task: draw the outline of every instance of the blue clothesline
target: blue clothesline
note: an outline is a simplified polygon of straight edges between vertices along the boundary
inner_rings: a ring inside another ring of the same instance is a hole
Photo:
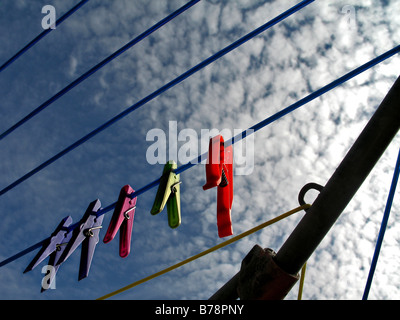
[[[36,37],[30,42],[26,45],[8,60],[1,66],[0,67],[0,72],[1,72],[14,62],[21,56],[31,48],[52,31],[54,30],[50,28],[45,30]],[[79,9],[90,0],[82,0],[82,1],[72,8],[57,20],[56,23],[57,27],[59,25]],[[2,136],[0,139],[1,140]]]
[[[45,109],[75,87],[106,65],[116,58],[129,49],[172,20],[179,15],[187,10],[193,6],[201,0],[192,0],[165,18],[160,21],[128,43],[119,49],[109,56],[72,82],[53,96],[46,101],[22,119],[8,129],[0,135],[0,141],[28,121]]]
[[[133,105],[120,113],[116,116],[74,143],[43,163],[0,191],[0,197],[48,166],[79,146],[86,142],[101,132],[105,130],[137,109],[143,106],[163,93],[167,91],[209,65],[250,40],[298,11],[316,0],[304,0],[271,20],[218,52],[187,71],[168,83]]]
[[[399,177],[400,171],[400,149],[399,152],[394,172],[390,189],[385,209],[380,229],[375,249],[373,259],[371,264],[369,273],[366,285],[362,299],[367,301],[374,274],[378,260],[383,240],[387,225],[390,214],[391,208]]]
[[[258,123],[242,133],[225,142],[225,146],[228,146],[246,138],[248,132],[255,132],[281,118],[289,113],[319,97],[331,90],[387,59],[395,54],[400,52],[400,45],[392,49],[337,79],[325,86],[315,91],[304,98]],[[29,253],[41,247],[49,238],[47,238],[5,260],[0,263],[0,267],[12,262]],[[176,174],[180,174],[198,164],[207,156],[207,152],[187,164],[178,167],[175,171]],[[160,177],[130,195],[132,199],[141,195],[160,184]],[[115,208],[117,202],[115,202],[102,209],[99,210],[97,215],[100,216],[105,214]],[[69,227],[70,231],[79,224],[77,223]],[[249,129],[255,130],[251,131]]]

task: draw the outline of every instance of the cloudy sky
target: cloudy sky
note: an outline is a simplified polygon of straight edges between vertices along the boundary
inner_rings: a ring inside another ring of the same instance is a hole
[[[395,0],[347,0],[317,1],[313,3],[163,94],[15,188],[0,197],[0,261],[48,237],[64,216],[71,215],[75,223],[79,221],[89,203],[98,198],[104,207],[116,201],[121,187],[129,183],[135,190],[143,187],[162,175],[163,164],[149,164],[146,154],[153,141],[145,140],[149,131],[158,128],[165,132],[168,140],[170,122],[177,124],[177,132],[191,132],[192,151],[200,142],[202,131],[214,128],[228,132],[248,128],[366,62],[398,45],[400,40],[400,2]],[[192,67],[300,1],[296,0],[203,0],[99,71],[0,142],[0,189],[5,187],[108,120]],[[232,212],[233,228],[236,235],[297,206],[298,191],[308,182],[325,184],[399,75],[400,57],[395,56],[254,134],[254,169],[247,175],[235,175],[235,192]],[[94,299],[154,273],[220,243],[216,225],[216,190],[202,191],[205,180],[204,165],[198,165],[181,174],[182,225],[174,231],[168,227],[166,212],[152,217],[150,211],[157,189],[153,188],[138,198],[132,239],[132,252],[125,260],[118,256],[118,238],[107,244],[100,242],[97,246],[89,277],[78,282],[80,248],[60,267],[56,280],[56,289],[40,293],[42,277],[41,268],[46,262],[27,274],[22,273],[36,253],[32,252],[0,269],[0,299]],[[4,131],[93,66],[154,24],[186,3],[182,0],[90,0],[86,5],[0,74],[0,132]],[[364,289],[400,145],[399,134],[309,261],[303,295],[303,299],[361,299]],[[207,299],[238,271],[242,260],[255,244],[278,251],[304,213],[298,214],[170,273],[119,295],[116,299]],[[58,18],[79,0],[3,0],[0,4],[0,65],[42,31],[42,7],[49,4],[55,6]],[[400,201],[397,191],[369,299],[400,299]],[[297,286],[286,299],[297,299]],[[112,216],[109,212],[102,223],[106,228]],[[179,140],[178,148],[186,143]],[[235,145],[236,153],[242,149]]]

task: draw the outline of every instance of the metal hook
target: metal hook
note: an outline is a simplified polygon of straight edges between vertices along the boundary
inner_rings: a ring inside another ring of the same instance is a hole
[[[316,183],[308,183],[301,189],[299,193],[298,198],[299,203],[301,206],[306,204],[305,200],[304,199],[305,195],[309,190],[314,189],[320,192],[322,191],[324,187]]]

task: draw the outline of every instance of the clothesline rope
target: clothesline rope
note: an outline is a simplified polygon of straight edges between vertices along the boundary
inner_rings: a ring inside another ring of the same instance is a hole
[[[361,66],[334,81],[288,107],[282,110],[270,117],[260,122],[252,127],[258,130],[272,123],[283,116],[329,91],[339,85],[374,66],[392,56],[400,51],[400,45],[399,45],[380,56]],[[48,238],[47,238],[28,248],[1,262],[0,263],[0,267],[1,267],[18,259],[28,253],[41,247]],[[161,183],[159,178],[132,193],[130,196],[131,198],[138,197]],[[178,167],[175,171],[176,174],[181,173],[191,168],[202,161],[207,152],[199,157],[197,162],[191,163]],[[104,215],[115,208],[116,202],[115,202],[100,210],[99,209],[98,216]],[[234,137],[230,140],[225,141],[225,145],[235,143],[239,141],[239,139]],[[74,228],[78,224],[73,224],[70,229]],[[245,135],[240,138],[244,139],[248,136]]]
[[[249,134],[247,133],[253,133],[276,121],[286,115],[301,107],[326,93],[340,85],[392,56],[400,51],[400,45],[355,69],[325,86],[315,91],[309,95],[284,109],[265,119],[255,125],[232,138],[232,139],[225,141],[225,147],[227,147],[246,138]],[[206,152],[186,164],[179,167],[175,170],[175,174],[180,174],[198,164],[204,159],[206,159],[208,152]],[[144,187],[134,192],[130,197],[133,198],[138,196],[158,185],[160,181],[160,177],[158,179],[150,183]],[[99,216],[111,210],[115,207],[115,202],[109,206],[99,211]]]
[[[251,127],[254,132],[277,120],[287,114],[313,100],[336,87],[337,86],[370,68],[380,62],[392,56],[400,51],[400,46],[398,46],[360,67],[340,78],[334,81],[330,84],[318,90],[283,110]],[[130,289],[138,285],[175,269],[183,265],[193,261],[207,254],[215,251],[245,237],[293,214],[301,210],[309,208],[311,205],[305,205],[292,210],[284,214],[261,225],[207,250],[201,253],[183,261],[173,266],[163,270],[153,275],[133,283],[127,286],[98,299],[106,299],[120,293]],[[400,159],[400,154],[397,162],[389,197],[381,227],[378,239],[377,247],[375,249],[374,258],[379,255],[379,251],[383,240],[383,237],[389,215],[394,193],[392,195],[392,189],[395,189],[399,175]],[[133,194],[132,193],[132,198],[141,194],[159,184],[160,179],[158,179]],[[247,130],[241,134],[233,138],[225,143],[225,147],[247,137]],[[184,172],[196,164],[189,163],[180,167],[176,171],[176,173]],[[23,251],[25,254],[40,247],[44,240]],[[100,211],[100,214],[104,214],[115,207],[115,203],[105,208]],[[373,273],[375,269],[376,262],[371,268],[369,277],[372,277],[368,281],[372,280]],[[108,126],[101,130],[102,131],[120,119],[113,121],[115,118],[114,118],[107,122]],[[135,109],[128,112],[126,110],[120,114],[124,117]],[[301,298],[303,283],[300,283],[299,296]],[[369,294],[369,286],[364,293],[364,296]],[[83,143],[92,138],[87,136],[78,141],[87,138]],[[142,104],[143,105],[151,100],[155,98],[154,96]],[[302,1],[309,3],[302,5],[305,6],[315,0],[311,1]],[[0,267],[6,264],[5,261],[0,263]],[[9,190],[3,192],[5,189],[0,192],[0,196]],[[184,78],[177,83],[179,83],[187,78]],[[76,146],[67,152],[71,151],[78,146]],[[0,141],[3,137],[3,133],[0,137]],[[207,154],[207,153],[199,157],[199,159]],[[302,270],[305,272],[305,265]],[[86,3],[88,0],[84,1],[80,1]],[[302,274],[302,280],[305,278]],[[224,55],[231,51],[227,51]],[[396,172],[397,174],[397,178],[395,178]],[[0,73],[2,70],[0,66]],[[197,70],[192,73],[198,72]],[[99,131],[94,134],[100,133]],[[165,91],[169,89],[168,87]]]
[[[125,110],[99,127],[83,137],[68,147],[29,172],[0,191],[0,197],[48,166],[89,140],[101,132],[105,130],[137,109],[143,106],[160,95],[183,81],[204,68],[227,54],[263,32],[316,0],[303,0],[303,1],[284,12],[241,38],[200,63],[163,86],[149,95]]]
[[[374,253],[373,259],[371,263],[370,270],[368,276],[367,281],[362,299],[367,301],[374,274],[378,260],[385,232],[390,214],[391,209],[399,177],[400,173],[400,148],[395,168],[389,193],[381,225]]]
[[[229,245],[254,233],[275,223],[296,213],[300,211],[305,210],[312,206],[308,204],[305,204],[289,211],[276,217],[234,237],[215,246],[191,257],[156,273],[140,280],[132,283],[122,288],[98,298],[97,300],[104,300],[126,291],[155,278],[178,268],[184,265],[202,257],[210,253],[220,249]]]
[[[202,0],[192,0],[165,18],[160,21],[128,43],[100,62],[57,93],[34,110],[0,135],[0,140],[1,140],[28,121],[38,114],[75,87],[106,65],[126,51],[131,48],[138,43],[146,38],[151,34],[196,4]]]
[[[305,263],[301,270],[300,282],[299,285],[298,296],[298,300],[302,300],[303,289],[304,287],[305,275],[306,271],[307,263]]]
[[[21,56],[36,44],[54,29],[49,28],[45,30],[36,37],[30,42],[9,59],[1,66],[0,67],[0,73],[4,70],[14,62]],[[57,20],[56,23],[57,27],[59,25],[79,9],[90,0],[82,0],[82,1],[72,8]],[[2,138],[2,136],[0,136],[0,141]]]

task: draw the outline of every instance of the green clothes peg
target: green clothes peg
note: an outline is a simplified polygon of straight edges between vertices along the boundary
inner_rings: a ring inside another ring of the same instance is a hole
[[[150,214],[155,215],[161,212],[164,208],[166,203],[167,207],[168,223],[171,228],[177,228],[181,224],[180,195],[180,175],[173,172],[177,168],[177,164],[171,159],[164,167],[163,173],[160,182],[152,209]]]

